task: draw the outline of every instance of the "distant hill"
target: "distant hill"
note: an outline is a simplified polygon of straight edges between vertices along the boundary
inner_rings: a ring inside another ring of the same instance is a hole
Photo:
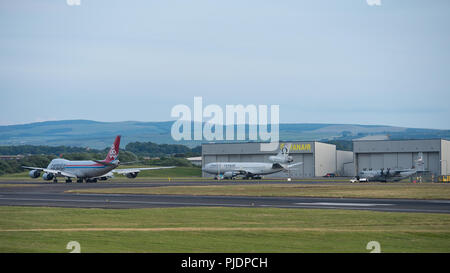
[[[144,142],[149,141],[160,144],[183,144],[192,147],[199,145],[202,141],[174,141],[171,136],[171,128],[174,121],[160,122],[138,122],[134,121],[112,122],[101,122],[86,120],[64,120],[60,121],[51,121],[18,125],[0,126],[0,145],[37,145],[87,147],[97,149],[103,149],[110,146],[115,136],[119,134],[123,136],[121,146],[125,147],[128,143],[137,141]],[[375,125],[335,124],[310,124],[301,123],[297,124],[280,124],[280,140],[318,140],[322,141],[341,140],[349,140],[374,135],[389,135],[391,139],[408,139],[441,138],[450,139],[450,130],[423,129]]]

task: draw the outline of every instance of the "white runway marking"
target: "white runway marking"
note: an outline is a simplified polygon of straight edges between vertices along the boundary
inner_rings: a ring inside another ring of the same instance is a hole
[[[297,205],[302,205],[321,206],[343,206],[362,207],[381,206],[391,206],[394,204],[378,204],[360,203],[350,203],[326,202],[315,202],[311,203],[294,203]]]

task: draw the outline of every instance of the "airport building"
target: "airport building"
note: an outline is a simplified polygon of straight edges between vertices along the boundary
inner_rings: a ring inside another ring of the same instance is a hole
[[[384,168],[399,169],[405,169],[413,167],[420,153],[423,153],[424,170],[433,175],[446,175],[450,174],[450,141],[439,139],[424,139],[422,140],[357,140],[353,141],[354,163],[355,174],[365,170],[375,170]]]
[[[303,162],[302,165],[293,167],[289,172],[281,172],[265,176],[270,177],[313,177],[323,176],[329,173],[333,173],[339,176],[355,176],[363,170],[396,169],[408,169],[413,167],[421,152],[423,154],[424,170],[428,174],[437,176],[442,175],[450,175],[450,141],[442,139],[423,139],[419,140],[353,140],[353,152],[336,150],[336,145],[313,141],[295,141],[283,142],[279,144],[292,143],[290,154],[293,158],[293,163]],[[201,162],[202,166],[212,162],[264,162],[271,163],[269,157],[278,153],[278,150],[271,152],[261,151],[261,143],[255,142],[247,143],[211,143],[203,144]],[[203,172],[204,177],[214,176]]]
[[[353,173],[345,173],[345,165],[353,161],[353,153],[348,151],[337,151],[335,145],[323,143],[315,141],[288,141],[292,143],[289,155],[293,157],[293,163],[303,162],[303,164],[292,168],[289,172],[281,172],[264,176],[267,177],[300,177],[310,177],[323,176],[328,173],[332,173],[344,176],[353,175]],[[261,143],[253,142],[248,143],[208,143],[202,145],[202,166],[212,162],[262,162],[271,163],[269,157],[277,154],[278,150],[271,152],[261,151]],[[203,172],[204,177],[214,176]],[[352,168],[347,168],[347,171],[353,172]],[[283,145],[289,142],[281,142],[280,145]]]

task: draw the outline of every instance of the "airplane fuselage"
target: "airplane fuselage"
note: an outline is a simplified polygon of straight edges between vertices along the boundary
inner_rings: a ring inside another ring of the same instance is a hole
[[[254,175],[264,175],[276,173],[285,170],[282,168],[278,168],[274,167],[274,164],[270,163],[245,162],[216,162],[214,163],[210,163],[206,164],[202,170],[207,173],[217,175],[221,175],[232,172],[236,173],[245,170],[245,171]]]
[[[367,178],[372,181],[385,181],[383,182],[392,181],[399,181],[412,175],[416,173],[416,169],[405,169],[401,170],[377,170],[361,171],[358,176],[362,177]]]
[[[118,166],[114,165],[104,165],[91,160],[79,161],[74,161],[63,159],[53,159],[48,165],[47,169],[67,172],[72,174],[80,178],[92,178],[101,176],[108,173],[112,170]]]

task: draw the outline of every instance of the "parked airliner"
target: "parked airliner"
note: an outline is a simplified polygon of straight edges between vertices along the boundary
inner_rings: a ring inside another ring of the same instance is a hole
[[[204,172],[216,175],[216,179],[233,179],[241,175],[245,179],[261,179],[261,176],[275,173],[283,171],[287,171],[296,166],[303,164],[303,162],[296,163],[288,165],[287,163],[293,162],[293,158],[289,154],[290,144],[280,146],[280,152],[275,156],[270,156],[268,159],[274,163],[250,162],[215,162],[206,164],[202,169]]]
[[[56,183],[57,181],[57,177],[65,177],[67,183],[72,182],[72,178],[76,179],[78,183],[87,182],[97,182],[98,179],[103,180],[112,177],[112,174],[116,173],[125,175],[129,178],[135,178],[140,171],[162,169],[174,168],[174,166],[166,167],[141,168],[121,169],[116,169],[120,164],[118,158],[121,135],[118,135],[104,160],[73,161],[60,158],[52,160],[46,168],[21,166],[26,169],[31,169],[28,175],[32,178],[38,178],[43,173],[43,179],[48,181],[51,180]]]

